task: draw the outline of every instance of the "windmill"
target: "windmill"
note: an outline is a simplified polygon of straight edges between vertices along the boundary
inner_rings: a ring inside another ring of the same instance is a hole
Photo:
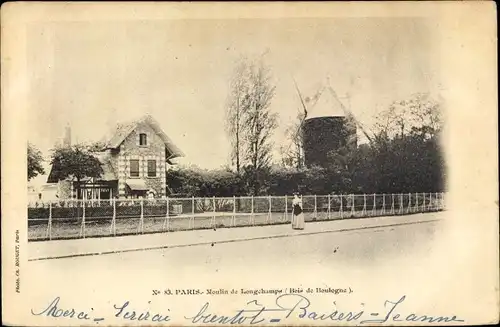
[[[299,98],[303,113],[295,135],[300,135],[303,139],[303,146],[298,155],[298,159],[303,159],[308,166],[313,165],[328,165],[328,154],[332,151],[338,151],[339,147],[347,146],[351,148],[357,147],[357,128],[361,131],[367,139],[371,142],[374,138],[352,112],[351,109],[346,107],[330,84],[329,80],[318,89],[314,96],[305,98],[299,88],[296,81],[292,76],[296,92]],[[328,98],[332,99],[337,104],[331,104]]]
[[[339,104],[341,108],[347,117],[352,120],[370,142],[373,140],[373,136],[369,134],[364,126],[356,117],[349,108],[346,108],[335,91],[330,84],[329,80],[328,78],[327,86],[324,86],[322,90],[318,91],[315,98],[316,102],[312,105],[314,106],[319,98],[323,94],[325,87],[329,91],[332,96]],[[295,79],[292,77],[296,91],[298,95],[304,112],[304,116],[298,128],[302,128],[304,122],[307,118],[308,114],[308,109],[298,86]]]

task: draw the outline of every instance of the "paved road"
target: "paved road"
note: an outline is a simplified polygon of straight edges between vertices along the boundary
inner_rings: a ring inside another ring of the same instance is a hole
[[[29,243],[29,256],[30,260],[71,257],[78,256],[124,252],[188,246],[204,244],[223,243],[245,240],[253,240],[265,238],[292,237],[299,235],[324,233],[363,229],[371,229],[383,226],[420,223],[427,221],[439,219],[443,213],[432,213],[411,215],[372,217],[364,219],[346,219],[306,223],[305,230],[292,230],[289,224],[236,228],[229,228],[188,231],[125,236],[66,240],[58,240]]]
[[[192,246],[79,257],[32,261],[28,263],[31,275],[45,274],[50,270],[51,276],[62,283],[71,283],[71,285],[113,285],[118,279],[152,285],[155,278],[162,281],[162,285],[171,278],[192,283],[201,281],[200,275],[205,280],[216,278],[224,273],[239,276],[238,280],[244,281],[246,277],[273,272],[285,276],[287,269],[306,270],[310,273],[317,269],[337,267],[353,273],[370,269],[376,269],[389,260],[404,258],[408,260],[415,256],[431,251],[443,223],[442,221],[427,221],[427,222],[327,233],[299,235],[288,237],[271,238],[237,242],[208,244]]]
[[[468,266],[447,253],[455,250],[444,242],[451,231],[444,220],[434,220],[443,217],[443,212],[413,217],[413,223],[345,229],[332,232],[322,231],[316,233],[221,243],[116,253],[112,254],[30,261],[21,267],[22,291],[29,295],[30,308],[41,311],[56,297],[60,297],[62,308],[95,309],[94,314],[105,315],[108,324],[126,323],[111,319],[114,313],[113,306],[130,300],[130,309],[152,311],[173,314],[176,325],[186,323],[181,314],[195,314],[208,301],[216,314],[228,314],[246,306],[246,301],[257,299],[266,305],[274,303],[271,295],[241,297],[206,295],[207,284],[214,289],[221,288],[243,290],[299,288],[352,288],[353,293],[346,295],[318,294],[323,300],[311,297],[311,306],[319,312],[332,312],[332,302],[336,301],[340,310],[366,310],[366,312],[385,312],[385,300],[398,301],[403,295],[407,298],[398,309],[398,313],[405,314],[416,312],[420,314],[449,315],[456,313],[449,306],[449,301],[440,302],[440,310],[433,312],[436,296],[447,292],[452,296],[460,297],[460,292],[454,293],[456,288],[443,264]],[[202,289],[206,293],[198,296],[184,296],[152,295],[153,291],[188,289]],[[233,234],[239,231],[247,233],[251,230],[242,229],[214,231],[214,235]],[[372,219],[361,221],[343,221],[344,224],[367,226]],[[325,228],[323,223],[307,225],[310,230]],[[401,219],[407,221],[409,217],[390,217],[385,220]],[[115,238],[121,242],[134,242],[129,238]],[[275,232],[284,227],[275,226],[269,229]],[[47,320],[45,325],[53,325],[53,320]],[[179,237],[189,234],[175,233]],[[341,222],[331,222],[330,227]]]

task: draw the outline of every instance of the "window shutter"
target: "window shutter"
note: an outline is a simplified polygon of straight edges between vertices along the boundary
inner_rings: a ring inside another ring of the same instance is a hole
[[[155,157],[151,157],[147,162],[147,176],[150,177],[157,177],[157,161],[153,158]]]
[[[140,144],[140,133],[137,133],[136,140],[136,145],[139,146]]]

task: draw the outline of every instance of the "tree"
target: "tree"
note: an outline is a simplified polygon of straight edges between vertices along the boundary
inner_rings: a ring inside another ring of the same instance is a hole
[[[378,137],[388,137],[392,139],[397,136],[402,137],[408,135],[412,132],[419,131],[426,135],[427,139],[438,135],[442,127],[442,116],[439,102],[435,101],[428,93],[417,93],[407,100],[402,100],[393,102],[388,109],[380,113],[376,118],[375,130]]]
[[[304,166],[303,143],[303,134],[302,123],[304,119],[305,113],[299,113],[294,121],[285,131],[285,135],[288,140],[288,144],[286,144],[280,148],[282,163],[285,167],[294,167],[300,169]]]
[[[80,142],[79,147],[83,149],[87,152],[89,153],[93,153],[102,152],[106,147],[106,143],[101,141],[97,141],[95,142],[81,143]]]
[[[440,133],[442,129],[442,121],[439,103],[431,99],[428,94],[416,94],[410,99],[395,102],[385,111],[378,115],[376,124],[377,132],[375,140],[370,146],[370,167],[365,167],[375,178],[369,186],[371,192],[433,192],[442,191],[444,187],[444,159],[439,145]]]
[[[272,155],[271,153],[273,144],[270,138],[277,126],[277,114],[271,112],[270,107],[271,101],[275,93],[275,87],[271,83],[271,77],[270,70],[261,62],[249,64],[248,78],[249,84],[249,91],[246,97],[249,108],[244,121],[246,144],[245,159],[247,160],[249,168],[247,171],[253,173],[253,194],[258,195],[260,184],[259,175],[268,170],[271,164]]]
[[[248,81],[246,77],[248,67],[245,60],[241,60],[237,65],[234,71],[230,84],[230,88],[226,110],[226,131],[231,142],[231,159],[236,168],[236,172],[239,174],[241,169],[244,137],[243,136],[243,126],[246,112],[248,111],[248,104],[246,100],[248,99]]]
[[[40,151],[35,147],[29,143],[28,142],[27,151],[27,159],[28,181],[35,177],[39,175],[43,175],[45,172],[44,167],[43,169],[42,164],[44,160],[41,151]]]
[[[94,178],[98,178],[102,176],[103,172],[100,161],[90,153],[87,146],[80,145],[76,145],[71,147],[60,147],[53,150],[51,163],[53,168],[52,169],[53,179],[58,180],[63,180],[67,178],[70,178],[77,181],[77,187],[79,187],[82,179],[89,177]]]
[[[271,112],[270,105],[276,89],[272,84],[270,71],[261,60],[242,60],[236,67],[231,84],[226,117],[226,130],[231,140],[231,157],[236,166],[237,173],[246,176],[247,182],[251,184],[252,193],[256,195],[263,184],[261,180],[270,166],[272,157],[272,147],[271,136],[277,125],[277,114]]]

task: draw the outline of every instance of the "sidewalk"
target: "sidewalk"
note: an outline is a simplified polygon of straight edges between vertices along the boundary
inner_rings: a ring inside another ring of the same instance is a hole
[[[249,241],[257,239],[286,237],[355,230],[429,222],[442,219],[443,212],[432,213],[366,218],[347,219],[323,222],[307,222],[304,230],[293,230],[289,224],[253,227],[225,228],[214,230],[199,230],[115,237],[92,238],[82,239],[33,242],[28,242],[29,261],[71,257],[97,255],[146,250],[202,245],[210,245],[214,243],[224,243],[244,241]]]

